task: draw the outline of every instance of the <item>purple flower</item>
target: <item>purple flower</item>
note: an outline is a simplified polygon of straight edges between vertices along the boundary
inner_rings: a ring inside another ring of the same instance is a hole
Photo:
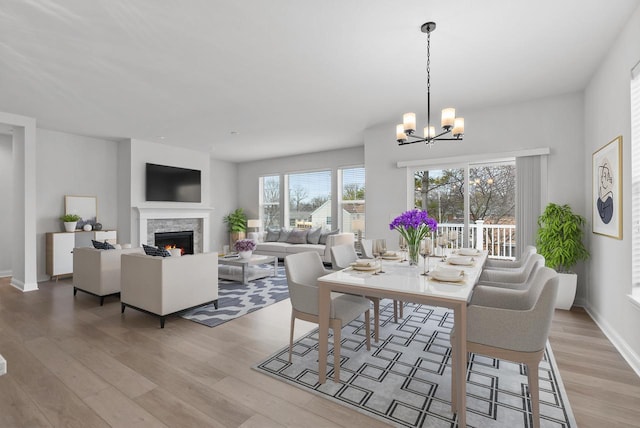
[[[235,251],[239,252],[246,251],[252,251],[255,249],[256,245],[254,241],[250,239],[242,239],[235,242],[234,247]]]
[[[409,245],[416,244],[426,237],[429,230],[433,232],[437,230],[437,221],[429,216],[425,210],[413,209],[403,213],[392,221],[389,226],[391,230],[397,230],[407,241]]]

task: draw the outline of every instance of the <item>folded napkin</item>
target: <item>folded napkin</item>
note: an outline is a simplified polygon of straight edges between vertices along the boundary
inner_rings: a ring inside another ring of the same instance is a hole
[[[463,279],[464,274],[462,270],[458,269],[448,268],[439,266],[438,268],[431,272],[431,276],[438,280],[445,281],[459,281]]]
[[[396,257],[397,255],[397,253],[396,252],[388,251],[383,254],[384,257]]]
[[[369,260],[357,260],[354,264],[359,267],[370,267],[374,266],[374,262]]]
[[[466,256],[449,256],[447,259],[448,263],[456,265],[469,265],[473,264],[474,260],[472,257]]]
[[[457,253],[463,256],[469,256],[476,255],[478,254],[478,250],[474,248],[460,248]]]

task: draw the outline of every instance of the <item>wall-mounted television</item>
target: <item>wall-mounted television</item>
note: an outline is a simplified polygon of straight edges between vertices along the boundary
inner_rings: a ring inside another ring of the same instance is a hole
[[[197,170],[177,167],[146,163],[146,201],[153,201],[180,202],[201,202],[201,171]]]

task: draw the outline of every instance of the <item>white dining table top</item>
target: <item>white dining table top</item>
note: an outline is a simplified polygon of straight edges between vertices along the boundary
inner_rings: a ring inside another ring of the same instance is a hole
[[[332,283],[357,287],[389,291],[391,294],[402,293],[422,295],[444,299],[460,301],[469,301],[474,286],[477,282],[481,273],[487,253],[481,251],[478,255],[473,257],[473,264],[468,266],[460,265],[454,265],[441,261],[441,257],[434,256],[430,257],[430,270],[441,268],[456,269],[464,272],[463,280],[459,282],[453,282],[439,281],[430,276],[423,276],[424,266],[421,259],[418,266],[409,266],[409,262],[402,262],[395,260],[382,260],[382,267],[384,272],[374,276],[372,271],[362,271],[353,269],[352,267],[323,276],[318,279],[319,282]]]

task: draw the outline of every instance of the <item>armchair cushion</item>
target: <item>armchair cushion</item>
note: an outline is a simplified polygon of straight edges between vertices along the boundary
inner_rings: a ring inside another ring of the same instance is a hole
[[[310,244],[319,244],[319,242],[320,236],[322,232],[322,228],[320,227],[316,227],[318,228],[311,229],[308,231],[307,238],[307,242]]]
[[[100,242],[92,239],[91,241],[92,241],[93,248],[98,249],[108,250],[115,249],[115,247],[106,241],[104,242]]]

